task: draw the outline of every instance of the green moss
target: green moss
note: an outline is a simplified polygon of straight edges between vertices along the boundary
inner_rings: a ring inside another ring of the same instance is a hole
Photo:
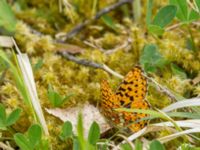
[[[62,106],[62,108],[74,106],[78,103],[83,103],[89,101],[94,104],[98,103],[101,99],[100,87],[100,83],[102,79],[108,80],[112,88],[116,89],[121,80],[107,73],[102,70],[89,67],[82,66],[58,56],[55,51],[54,38],[55,34],[60,33],[65,33],[70,30],[78,23],[86,18],[90,18],[93,14],[92,9],[93,1],[77,0],[73,1],[73,7],[69,13],[65,11],[60,14],[58,7],[58,1],[46,2],[48,1],[35,0],[37,1],[25,1],[28,8],[16,13],[19,20],[16,29],[15,38],[22,52],[26,52],[29,56],[33,65],[36,64],[39,59],[43,59],[43,64],[40,69],[35,71],[34,75],[41,104],[43,108],[50,108],[52,107],[48,99],[47,94],[48,83],[52,85],[56,91],[62,95],[73,93],[74,95],[69,101]],[[143,25],[137,25],[129,18],[118,20],[114,17],[111,18],[118,23],[119,32],[113,33],[99,21],[89,26],[85,33],[81,32],[78,36],[86,38],[84,40],[90,39],[98,46],[94,48],[84,45],[82,39],[75,39],[69,42],[85,48],[84,54],[77,54],[76,57],[96,62],[96,63],[105,64],[118,73],[124,75],[137,64],[143,48],[146,43],[154,43],[158,45],[160,53],[165,59],[178,65],[188,74],[198,74],[200,69],[200,51],[195,52],[187,49],[185,41],[187,35],[185,35],[187,31],[183,28],[182,32],[178,29],[166,32],[161,38],[156,38],[150,35],[146,34],[146,30]],[[9,110],[18,106],[25,109],[20,119],[14,127],[18,131],[25,132],[31,123],[27,108],[23,105],[22,100],[17,90],[9,72],[6,75],[5,83],[0,88],[1,101]],[[158,73],[151,74],[152,77],[159,83],[167,87],[179,95],[184,96],[188,91],[193,94],[189,96],[200,96],[200,88],[199,84],[195,85],[191,84],[189,78],[184,80],[173,74],[168,65],[164,68],[160,69]],[[66,144],[58,139],[60,129],[62,122],[54,117],[50,116],[45,113],[45,115],[50,133],[50,139],[54,149],[62,149],[66,148]],[[167,96],[160,92],[150,85],[148,91],[147,98],[152,106],[160,109],[170,104],[171,100]],[[200,48],[200,32],[196,32],[196,27],[190,27],[194,34],[196,47]],[[96,7],[96,11],[114,2],[113,0],[107,1],[99,1]],[[118,49],[110,54],[105,54],[110,50],[116,49],[125,43],[128,39],[131,41],[129,45]],[[158,132],[153,138],[161,137],[168,134],[168,132]],[[155,1],[155,8],[165,4],[167,1]],[[169,147],[175,143],[182,141],[180,139],[167,144]],[[119,15],[120,11],[112,12],[111,16]],[[34,33],[34,28],[43,34]],[[144,16],[146,6],[141,13]],[[153,14],[157,11],[154,9]],[[73,17],[69,16],[70,12]],[[146,0],[143,4],[146,5]]]

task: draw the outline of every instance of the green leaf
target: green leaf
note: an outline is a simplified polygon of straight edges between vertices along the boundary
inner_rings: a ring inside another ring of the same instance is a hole
[[[192,11],[190,12],[188,21],[190,22],[200,19],[200,14],[194,10],[190,10]]]
[[[172,73],[178,76],[183,79],[186,79],[187,77],[187,75],[184,71],[184,70],[179,67],[175,64],[171,63],[171,67]]]
[[[170,0],[170,4],[176,5],[177,7],[177,13],[176,14],[177,18],[181,20],[182,21],[187,22],[188,18],[188,13],[187,0]]]
[[[20,148],[22,150],[33,150],[33,148],[31,144],[30,144],[28,140],[24,135],[20,133],[16,133],[14,136],[14,139],[16,143]]]
[[[149,26],[148,24],[148,30],[151,34],[155,34],[159,36],[160,36],[164,33],[164,29],[159,26],[150,24]]]
[[[114,23],[112,18],[108,15],[104,15],[101,17],[104,23],[109,27],[115,31],[117,31],[115,23]]]
[[[142,150],[142,142],[138,139],[136,139],[135,144],[135,150]]]
[[[35,147],[35,150],[50,150],[51,148],[50,149],[50,144],[48,139],[45,139],[41,140],[40,144]]]
[[[196,50],[195,47],[194,43],[191,38],[192,37],[190,37],[186,39],[186,47],[187,49],[195,51]]]
[[[17,21],[15,17],[13,12],[12,12],[11,8],[6,1],[7,0],[0,0],[0,26],[1,26],[9,32],[15,32],[15,28]]]
[[[120,149],[123,150],[132,150],[132,147],[127,143],[125,144],[120,145]]]
[[[29,97],[26,89],[26,85],[24,83],[22,77],[20,72],[19,74],[19,68],[15,67],[17,66],[13,64],[8,57],[4,51],[0,50],[0,59],[4,60],[9,66],[9,68],[12,74],[13,79],[14,79],[18,89],[20,93],[23,98],[24,102],[31,107],[33,106],[30,106],[31,102],[30,101],[30,97]],[[13,55],[15,59],[15,63],[17,62],[16,57],[16,56],[13,51]]]
[[[33,67],[33,70],[36,71],[40,69],[42,67],[43,63],[43,59],[40,58],[37,62]]]
[[[99,125],[95,122],[93,122],[90,128],[88,136],[88,140],[90,144],[95,145],[98,140],[99,140],[100,136],[100,129]]]
[[[167,62],[161,55],[158,51],[158,49],[156,45],[152,44],[147,44],[143,49],[143,51],[140,58],[140,63],[147,72],[154,72],[158,69],[156,68],[163,68],[161,67],[165,67],[163,66],[167,64]]]
[[[83,115],[79,114],[78,119],[77,130],[78,138],[79,144],[80,142],[81,149],[85,149],[86,143],[84,139],[84,134],[83,123],[82,116]]]
[[[200,0],[195,0],[195,3],[198,8],[198,12],[200,13]]]
[[[67,95],[62,99],[62,103],[63,103],[69,100],[70,98],[71,97],[75,95],[72,93]]]
[[[0,106],[0,128],[5,128],[6,126],[6,115],[5,108],[1,103]]]
[[[62,104],[63,103],[62,98],[60,94],[56,92],[52,92],[53,96],[53,106],[56,107],[60,107]]]
[[[19,119],[21,111],[23,110],[19,108],[18,108],[13,111],[11,113],[6,120],[6,126],[9,126],[13,124]]]
[[[156,15],[154,19],[152,24],[159,26],[162,28],[163,28],[171,22],[176,15],[177,8],[175,7],[177,6],[172,5],[168,5],[160,9],[158,13]]]
[[[104,144],[101,145],[101,149],[104,150],[108,150],[109,147],[107,143],[109,142],[105,141]]]
[[[72,136],[73,131],[72,130],[72,126],[71,122],[67,121],[63,124],[61,132],[59,137],[64,141],[66,139]]]
[[[32,147],[36,147],[34,146],[36,145],[41,141],[42,131],[41,127],[39,125],[35,124],[31,126],[28,130],[28,138]]]
[[[97,150],[96,147],[96,145],[92,145],[87,142],[86,144],[88,145],[85,146],[85,150]]]
[[[63,98],[60,94],[53,90],[52,86],[50,85],[49,85],[47,93],[48,97],[49,100],[54,107],[59,107],[65,102],[68,100],[69,100],[70,97],[74,95],[75,94],[70,94],[64,97]]]
[[[148,26],[151,22],[152,12],[153,4],[153,0],[148,0],[147,7],[146,11],[147,9],[146,16],[146,25]]]
[[[155,140],[153,140],[150,144],[150,150],[165,150],[165,148],[159,141]]]
[[[62,102],[62,97],[58,94],[60,93],[55,92],[52,87],[53,86],[49,85],[47,94],[48,96],[48,98],[51,103],[54,107],[58,107],[61,106]]]
[[[75,138],[73,138],[73,150],[80,150],[80,146],[79,141]]]
[[[0,59],[0,72],[4,71],[9,68],[8,62],[7,64],[3,59]]]

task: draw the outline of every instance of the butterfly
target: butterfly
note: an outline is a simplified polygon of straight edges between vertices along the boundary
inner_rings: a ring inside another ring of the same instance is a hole
[[[133,132],[136,132],[141,129],[145,127],[148,123],[147,119],[142,121],[140,119],[144,118],[149,116],[147,114],[123,111],[123,112],[116,111],[117,108],[121,108],[140,109],[149,109],[150,107],[149,103],[148,102],[145,98],[147,93],[147,80],[143,73],[142,69],[138,66],[135,66],[124,78],[123,80],[117,89],[115,93],[113,92],[108,83],[105,79],[101,83],[101,93],[102,99],[100,102],[100,107],[101,111],[106,118],[110,123],[111,124],[118,127],[123,127],[129,129]]]

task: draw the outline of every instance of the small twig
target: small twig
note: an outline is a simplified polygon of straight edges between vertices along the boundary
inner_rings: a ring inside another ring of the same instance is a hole
[[[112,49],[105,51],[105,54],[109,55],[116,52],[117,51],[121,49],[125,48],[129,45],[130,41],[129,38],[128,40],[124,42],[121,46],[118,46]]]
[[[111,74],[121,79],[125,78],[124,77],[118,73],[109,68],[107,65],[103,64],[102,69]]]
[[[127,3],[130,3],[134,0],[120,0],[120,1],[103,9],[98,12],[97,13],[97,14],[90,19],[86,20],[82,23],[79,24],[75,27],[61,39],[58,41],[63,42],[66,40],[71,38],[81,31],[83,28],[89,24],[90,24],[95,21],[97,20],[103,15],[110,12],[111,11]]]
[[[181,22],[176,24],[175,24],[171,26],[167,27],[165,31],[169,31],[177,28],[182,25],[184,24]]]
[[[92,67],[97,69],[101,69],[119,78],[123,78],[123,76],[114,71],[104,64],[100,64],[87,60],[78,58],[74,56],[69,54],[70,53],[64,52],[58,52],[58,54],[69,60],[81,65]]]
[[[198,10],[199,9],[194,6],[197,6],[193,3],[189,1],[191,0],[187,0],[187,2],[191,9],[196,10],[194,11],[199,12]]]
[[[185,23],[180,22],[180,23],[175,24],[166,28],[165,31],[168,31],[173,30],[179,27]],[[200,22],[197,21],[195,22],[196,21],[192,22],[193,25],[200,26]]]
[[[96,20],[98,19],[103,15],[121,6],[127,3],[130,3],[134,0],[120,0],[120,1],[116,3],[101,10],[92,18]]]
[[[92,48],[100,50],[101,52],[105,52],[105,50],[99,46],[88,41],[86,41],[82,42],[88,46],[92,47]]]
[[[74,56],[69,54],[70,53],[64,52],[58,52],[58,54],[69,60],[81,65],[93,67],[94,68],[98,68],[102,69],[103,67],[103,65],[101,64],[96,63],[88,60],[82,59],[80,59]]]
[[[2,148],[4,150],[15,150],[13,148],[7,145],[2,142],[0,142],[0,148]]]
[[[193,22],[191,23],[197,26],[200,26],[200,22],[198,21],[197,22]]]
[[[91,47],[99,50],[105,54],[108,55],[112,54],[118,51],[119,50],[120,50],[124,49],[128,47],[132,41],[133,40],[129,37],[125,40],[124,41],[124,42],[119,44],[113,48],[111,49],[105,49],[98,45],[99,44],[94,43],[94,44],[88,41],[84,41],[83,43]]]
[[[116,135],[124,139],[124,141],[125,141],[130,145],[132,149],[135,149],[135,147],[133,143],[129,140],[128,139],[127,137],[121,134],[118,134]],[[120,145],[117,145],[118,148],[120,148]]]

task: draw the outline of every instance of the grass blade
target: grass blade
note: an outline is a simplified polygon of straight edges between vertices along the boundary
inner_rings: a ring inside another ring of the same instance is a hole
[[[179,101],[168,106],[161,110],[164,112],[168,112],[176,109],[187,107],[198,106],[200,106],[200,98],[193,98],[191,99],[187,99]]]
[[[200,132],[200,128],[198,127],[199,128],[194,128],[186,130],[173,134],[171,134],[171,135],[160,138],[159,137],[159,141],[161,141],[163,143],[167,142],[181,136],[188,134],[195,133],[199,133]]]
[[[149,26],[147,25],[151,24],[152,11],[153,5],[153,0],[148,0],[147,8],[146,17],[146,25]]]
[[[30,97],[30,101],[31,105],[34,109],[35,113],[39,123],[40,123],[46,135],[49,135],[47,126],[43,113],[41,106],[39,102],[39,99],[37,94],[36,87],[33,75],[33,73],[29,59],[27,55],[26,54],[22,54],[16,44],[14,40],[13,41],[13,42],[17,51],[18,51],[17,59],[19,63],[19,64],[22,74],[24,80],[24,84],[25,84],[28,91],[28,93]]]

